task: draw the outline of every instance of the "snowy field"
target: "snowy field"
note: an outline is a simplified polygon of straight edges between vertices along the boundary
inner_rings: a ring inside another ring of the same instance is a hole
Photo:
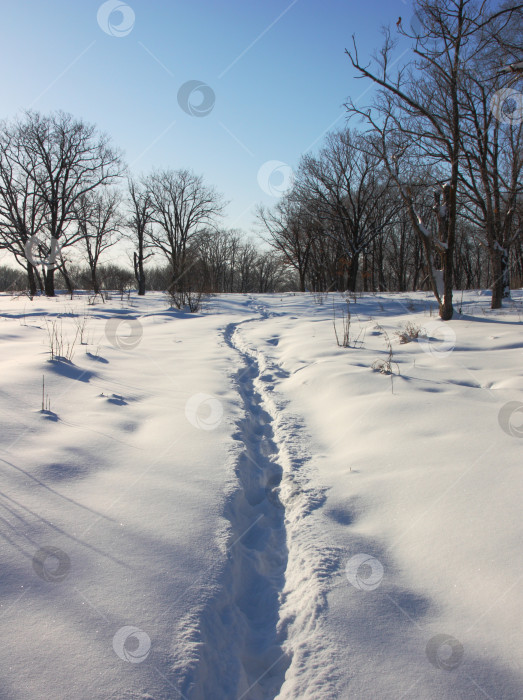
[[[0,520],[0,700],[237,700],[348,698],[359,700],[517,700],[523,697],[522,618],[523,291],[500,311],[490,311],[487,293],[456,294],[456,320],[440,324],[432,297],[423,293],[365,295],[352,301],[349,348],[335,343],[333,306],[342,342],[345,303],[341,295],[236,295],[212,297],[197,315],[170,310],[162,294],[126,298],[116,294],[105,303],[89,304],[87,296],[29,299],[0,295],[1,369]],[[419,338],[402,344],[397,333],[410,322]],[[393,374],[374,371],[389,360]],[[50,336],[57,358],[50,360]]]

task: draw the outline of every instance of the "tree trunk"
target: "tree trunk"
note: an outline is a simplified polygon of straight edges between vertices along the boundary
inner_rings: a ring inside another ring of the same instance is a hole
[[[96,267],[93,266],[91,269],[91,280],[94,294],[99,294],[100,292],[100,287],[97,276],[96,271]]]
[[[27,260],[27,272],[30,296],[33,297],[37,295],[37,289],[36,282],[33,265]]]
[[[503,291],[502,293],[503,299],[510,299],[510,279],[509,256],[507,249],[503,249],[501,256],[501,267],[502,281]]]
[[[45,271],[44,278],[44,287],[46,296],[51,297],[55,297],[54,274],[54,268],[49,268]]]
[[[368,263],[367,254],[363,254],[363,267],[362,271],[363,283],[363,292],[368,292],[368,278],[369,274],[368,267]]]
[[[354,254],[351,259],[349,267],[347,287],[348,291],[352,292],[356,292],[357,277],[358,273],[359,261],[359,254]]]
[[[66,286],[68,291],[71,296],[72,297],[74,293],[74,286],[69,275],[64,262],[62,261],[61,267],[60,270],[64,279]]]
[[[44,282],[42,278],[42,276],[37,268],[33,268],[33,273],[37,281],[40,292],[40,294],[44,294],[45,293],[45,289]]]
[[[502,308],[502,292],[501,288],[502,286],[500,282],[495,282],[492,288],[491,309],[498,309]]]
[[[305,272],[300,270],[299,273],[299,282],[300,292],[305,292]]]
[[[447,250],[444,257],[446,257],[444,271],[444,294],[439,313],[441,320],[451,320],[453,316],[453,301],[452,297],[453,293],[453,261],[451,251]]]
[[[143,254],[140,249],[138,256],[136,252],[134,254],[134,264],[135,276],[137,281],[138,289],[138,295],[142,296],[145,295],[145,275],[143,265]]]
[[[491,249],[491,265],[493,278],[492,287],[491,309],[498,309],[502,307],[503,291],[504,287],[503,276],[503,270],[502,253],[500,249],[496,248]]]
[[[452,300],[454,276],[454,251],[456,212],[456,190],[449,182],[443,185],[443,203],[441,207],[441,199],[439,191],[434,194],[435,203],[433,208],[436,213],[438,224],[438,238],[445,247],[443,251],[439,251],[443,269],[443,294],[439,306],[439,313],[441,320],[451,320],[453,316],[453,305]],[[458,179],[453,176],[453,180]]]

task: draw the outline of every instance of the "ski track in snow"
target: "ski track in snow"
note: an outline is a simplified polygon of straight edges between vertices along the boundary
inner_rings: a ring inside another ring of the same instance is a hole
[[[320,615],[325,603],[327,574],[338,564],[338,556],[327,547],[311,545],[311,532],[303,520],[324,502],[325,494],[308,483],[306,454],[300,432],[301,422],[283,410],[287,404],[274,396],[274,382],[289,376],[280,366],[272,366],[258,349],[247,345],[242,333],[242,326],[270,318],[266,308],[250,299],[249,304],[260,316],[228,324],[224,332],[225,344],[241,358],[243,366],[236,372],[233,379],[243,405],[244,416],[238,422],[234,437],[238,442],[234,466],[235,484],[225,504],[224,515],[229,523],[229,540],[226,563],[222,572],[219,592],[207,603],[198,620],[192,620],[193,631],[197,626],[197,641],[193,637],[194,661],[181,686],[181,693],[192,700],[235,698],[239,700],[271,700],[278,698],[305,697],[304,691],[293,677],[293,694],[286,693],[285,674],[293,665],[292,677],[313,660],[316,634],[320,634]],[[322,686],[323,694],[334,679],[318,668],[318,686]],[[294,571],[294,580],[290,581],[286,575],[287,570]]]

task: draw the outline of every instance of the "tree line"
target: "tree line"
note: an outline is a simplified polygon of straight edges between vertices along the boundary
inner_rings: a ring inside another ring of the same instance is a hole
[[[453,317],[452,289],[492,287],[492,308],[499,308],[510,293],[510,287],[523,285],[522,231],[523,217],[523,94],[515,89],[523,74],[523,4],[505,1],[500,7],[480,0],[416,0],[414,19],[408,28],[399,19],[395,29],[385,28],[382,48],[369,60],[361,58],[355,37],[346,54],[357,77],[370,81],[376,89],[371,103],[361,106],[358,99],[349,99],[346,107],[352,126],[328,135],[318,155],[305,155],[300,162],[293,186],[273,209],[260,208],[258,215],[268,241],[298,274],[300,288],[403,291],[424,286],[433,291],[443,320]],[[411,42],[410,60],[401,64],[394,58],[399,39]]]
[[[214,292],[274,291],[293,284],[289,273],[278,256],[271,251],[262,252],[235,230],[222,229],[219,224],[225,205],[223,197],[200,176],[187,169],[156,170],[140,178],[129,177],[121,154],[106,135],[99,133],[94,126],[63,112],[42,115],[28,110],[19,119],[0,124],[0,248],[10,252],[26,272],[29,294],[34,297],[39,291],[54,297],[56,281],[72,292],[76,288],[88,288],[99,294],[103,283],[117,283],[119,288],[129,284],[129,272],[122,266],[116,275],[115,266],[103,266],[104,254],[118,242],[127,239],[133,246],[132,266],[138,292],[141,296],[152,285],[168,291],[177,305],[184,306],[191,293]],[[145,270],[155,252],[165,263]],[[9,272],[4,270],[2,277],[10,280]],[[78,267],[78,258],[85,263]]]
[[[523,4],[509,0],[495,6],[487,0],[416,0],[414,22],[384,29],[384,43],[369,61],[361,58],[355,37],[346,54],[352,70],[375,86],[373,100],[365,106],[350,97],[346,105],[349,124],[341,130],[327,135],[318,153],[302,156],[291,187],[272,208],[260,207],[256,217],[269,251],[260,251],[239,232],[220,227],[226,203],[218,191],[189,169],[159,169],[141,177],[130,176],[119,150],[93,126],[62,112],[44,115],[28,110],[18,119],[0,124],[0,248],[8,250],[25,270],[30,294],[55,295],[56,278],[71,291],[80,284],[97,292],[116,274],[104,261],[108,250],[125,237],[132,244],[131,272],[120,271],[120,280],[132,273],[139,295],[155,284],[169,291],[175,304],[184,306],[193,294],[208,292],[278,291],[282,289],[389,291],[432,289],[443,320],[453,317],[453,289],[492,287],[492,308],[497,308],[523,280],[523,182],[523,94],[517,90],[523,75]],[[410,58],[401,64],[395,57],[399,40],[411,42]],[[151,267],[160,255],[164,265]],[[74,261],[81,256],[83,269]]]

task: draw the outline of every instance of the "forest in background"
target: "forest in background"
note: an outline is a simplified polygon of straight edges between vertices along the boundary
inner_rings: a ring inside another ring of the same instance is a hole
[[[375,86],[374,96],[366,106],[347,99],[348,126],[327,134],[317,153],[303,156],[288,188],[281,188],[275,206],[257,209],[257,233],[266,243],[265,248],[254,243],[242,232],[221,226],[226,203],[222,195],[201,176],[186,168],[157,170],[138,177],[128,171],[118,147],[94,126],[63,112],[45,115],[30,111],[0,125],[0,248],[10,253],[20,268],[0,267],[0,290],[54,295],[56,289],[89,289],[96,295],[108,289],[166,290],[177,307],[191,306],[202,294],[219,292],[330,291],[406,291],[426,288],[434,293],[442,320],[453,318],[452,290],[491,288],[493,308],[499,308],[512,289],[523,285],[523,94],[518,90],[523,74],[523,5],[511,0],[498,6],[474,0],[418,0],[413,21],[384,30],[384,42],[370,60],[360,54],[355,36],[347,50],[348,68]],[[400,35],[409,39],[413,48],[406,63],[396,62],[394,52]],[[116,265],[111,249],[128,251]]]

